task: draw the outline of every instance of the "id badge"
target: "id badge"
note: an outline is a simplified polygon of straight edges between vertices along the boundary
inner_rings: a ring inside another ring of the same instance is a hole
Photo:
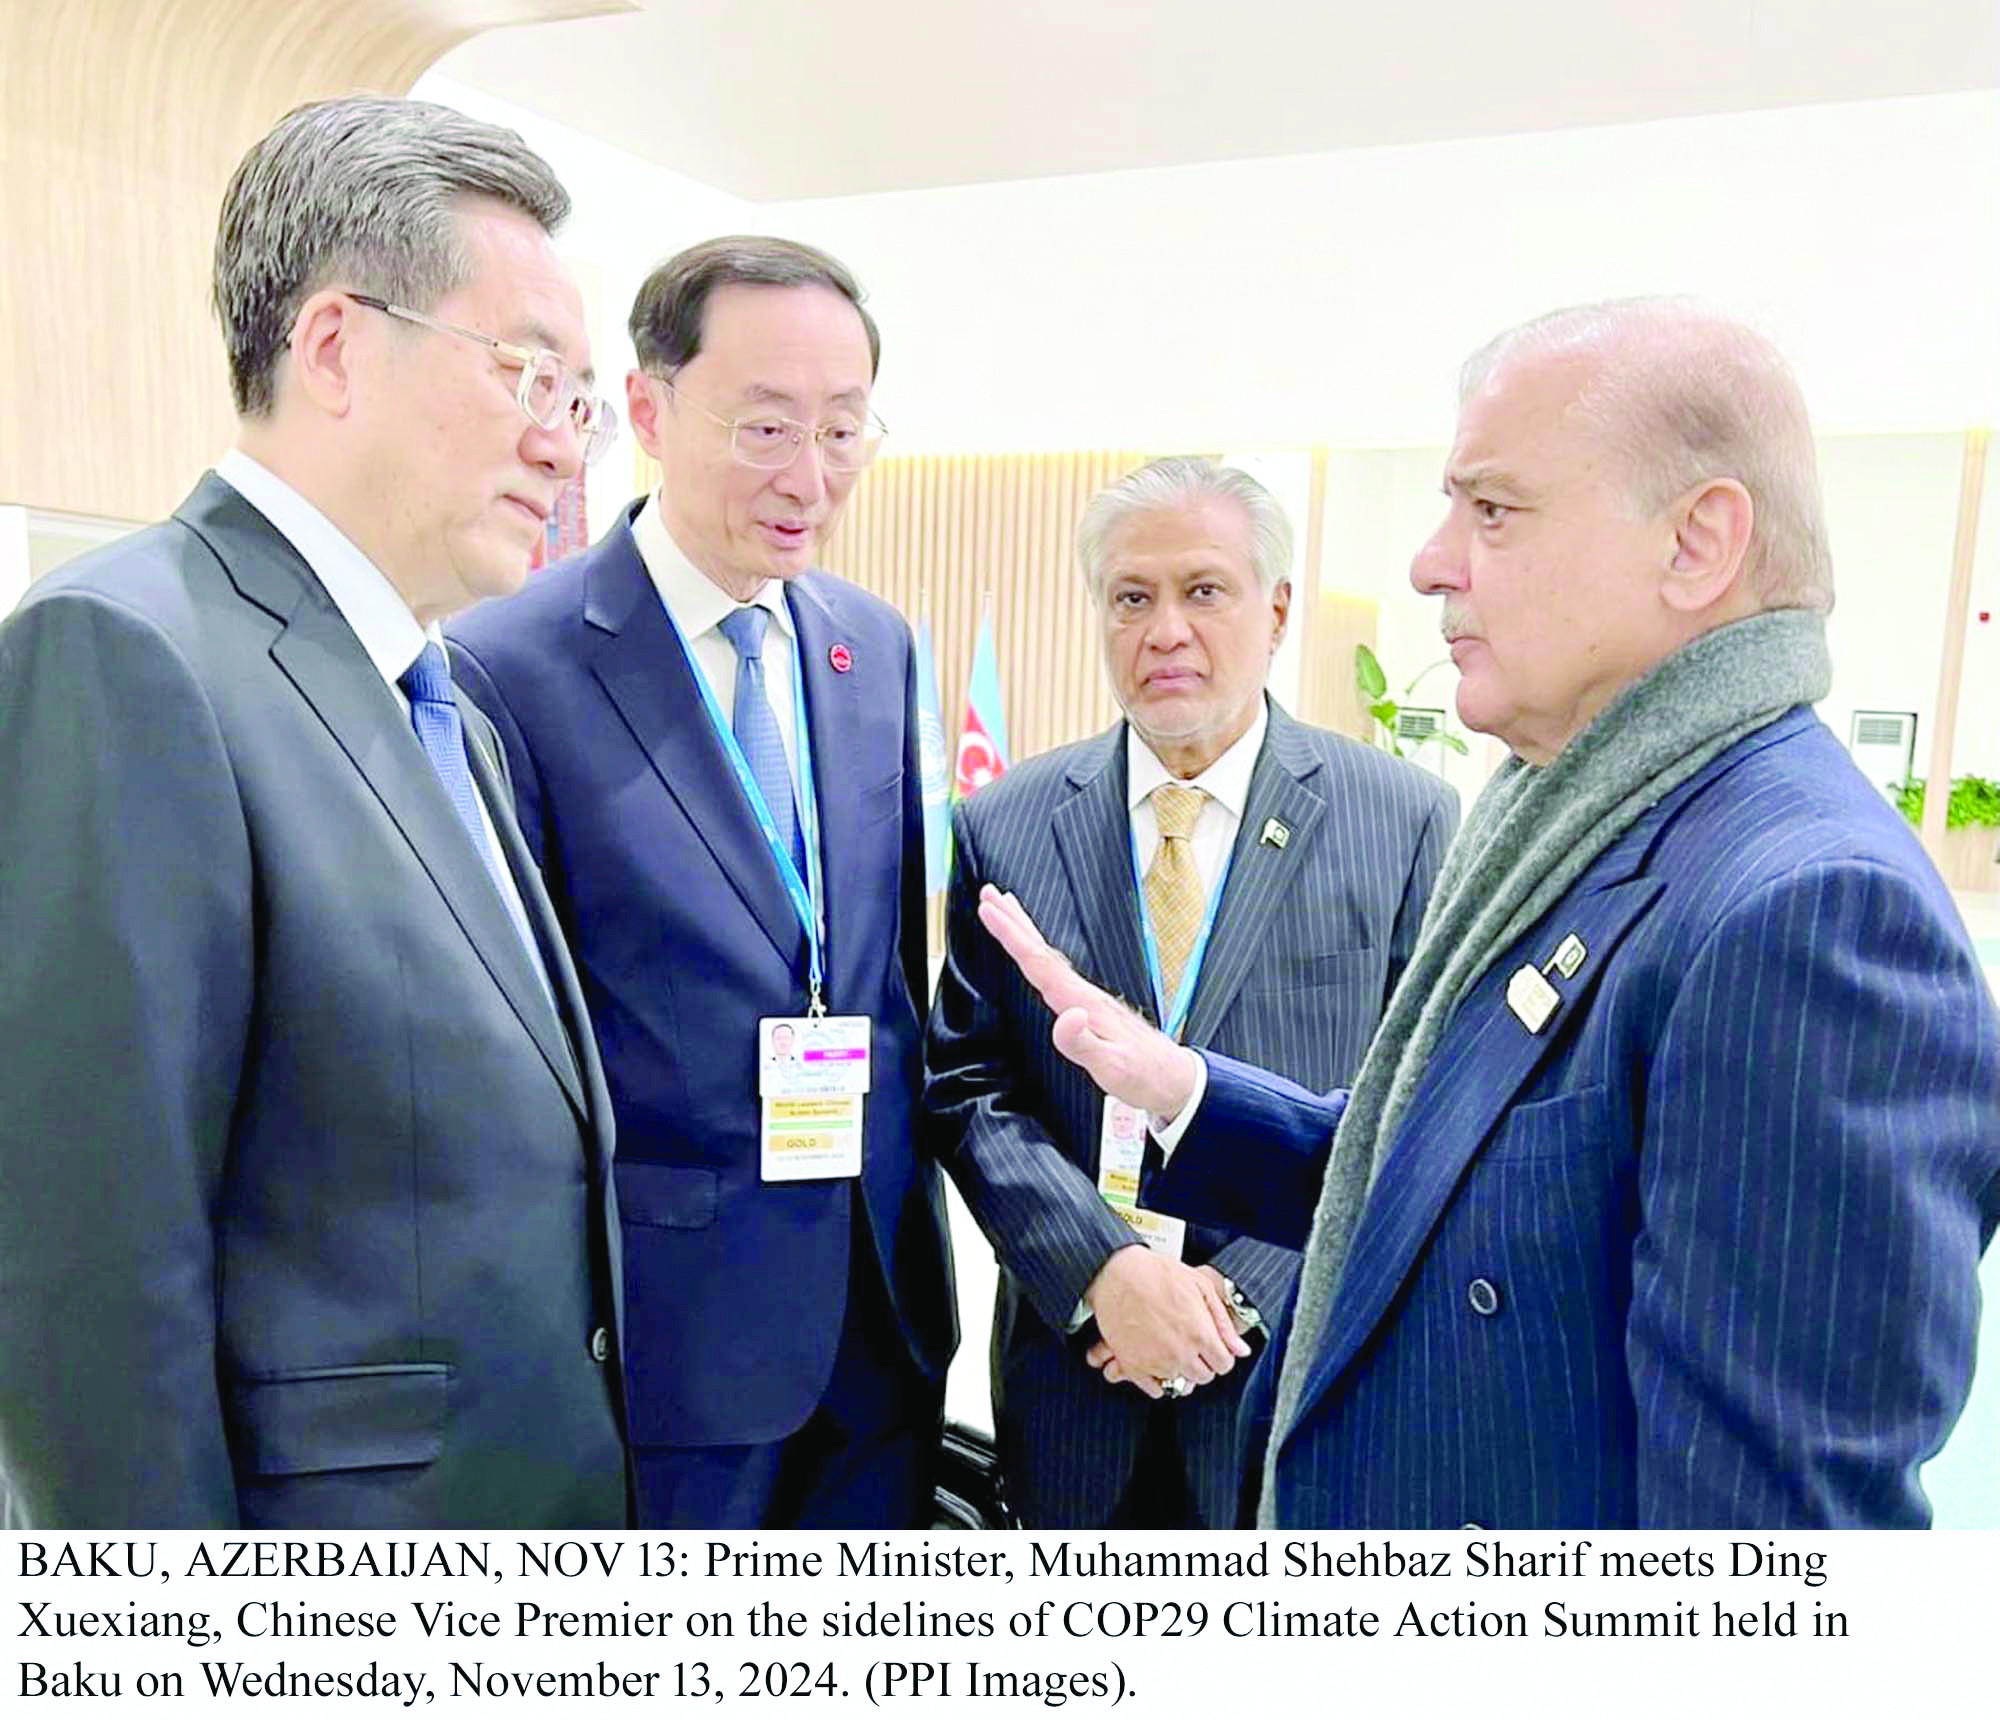
[[[1186,1227],[1185,1219],[1137,1207],[1126,1209],[1114,1209],[1148,1248],[1177,1263],[1183,1258]]]
[[[760,1166],[764,1182],[782,1182],[858,1176],[862,1168],[864,1103],[870,1080],[870,1019],[863,1016],[762,1018],[758,1027],[759,1081],[761,1103]]]
[[[1178,1262],[1183,1256],[1186,1226],[1185,1220],[1137,1206],[1148,1122],[1145,1112],[1108,1096],[1104,1104],[1100,1134],[1098,1190],[1112,1211],[1129,1225],[1146,1246]]]

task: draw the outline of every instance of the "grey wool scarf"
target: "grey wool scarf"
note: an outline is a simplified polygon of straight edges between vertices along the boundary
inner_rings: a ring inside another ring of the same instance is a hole
[[[1744,737],[1795,707],[1824,698],[1832,682],[1822,614],[1789,608],[1765,612],[1698,637],[1627,688],[1547,766],[1535,767],[1510,757],[1479,797],[1443,862],[1418,942],[1368,1051],[1339,1124],[1304,1260],[1266,1456],[1259,1523],[1275,1527],[1275,1464],[1325,1332],[1356,1225],[1384,1154],[1459,1002],[1499,957],[1558,901],[1610,845],[1668,793]]]

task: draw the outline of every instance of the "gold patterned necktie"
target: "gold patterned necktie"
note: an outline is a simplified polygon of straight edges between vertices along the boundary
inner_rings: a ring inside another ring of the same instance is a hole
[[[1150,797],[1159,829],[1160,842],[1145,878],[1145,895],[1160,959],[1165,1009],[1171,1010],[1204,915],[1205,895],[1192,850],[1191,837],[1207,795],[1201,790],[1170,782],[1154,789]]]

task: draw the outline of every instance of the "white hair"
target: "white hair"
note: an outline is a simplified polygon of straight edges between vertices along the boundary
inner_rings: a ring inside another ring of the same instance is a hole
[[[1753,526],[1744,566],[1748,588],[1765,608],[1831,609],[1833,578],[1812,436],[1802,394],[1784,359],[1769,341],[1738,321],[1693,300],[1637,297],[1558,310],[1503,332],[1468,359],[1461,372],[1461,401],[1471,395],[1503,364],[1518,357],[1574,354],[1597,362],[1572,408],[1626,467],[1629,500],[1641,513],[1650,514],[1705,482],[1725,477],[1741,483],[1752,499]]]
[[[1203,457],[1175,456],[1154,460],[1119,479],[1090,500],[1078,525],[1078,554],[1083,574],[1094,598],[1102,598],[1107,542],[1118,527],[1137,514],[1192,507],[1211,500],[1225,500],[1242,508],[1248,522],[1253,566],[1261,589],[1267,596],[1290,577],[1293,543],[1292,527],[1283,509],[1267,489],[1247,473]]]

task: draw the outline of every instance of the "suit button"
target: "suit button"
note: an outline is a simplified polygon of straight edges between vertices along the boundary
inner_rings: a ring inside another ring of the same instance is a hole
[[[589,1353],[594,1362],[602,1364],[608,1360],[610,1349],[608,1329],[601,1326],[592,1331],[589,1342]]]
[[[1497,1288],[1488,1280],[1482,1277],[1474,1279],[1467,1288],[1467,1300],[1473,1311],[1483,1317],[1491,1317],[1499,1311],[1500,1297]]]

